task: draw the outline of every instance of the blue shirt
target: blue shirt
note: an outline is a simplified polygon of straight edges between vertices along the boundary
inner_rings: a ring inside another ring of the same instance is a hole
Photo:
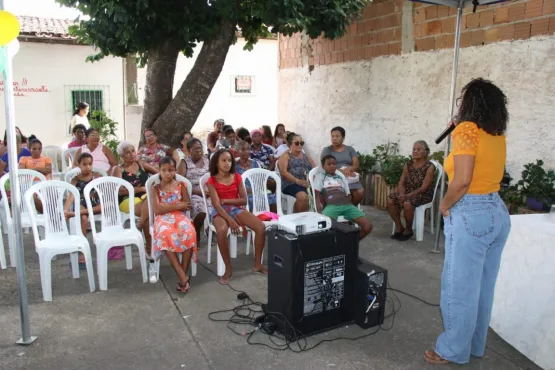
[[[261,162],[265,169],[269,169],[270,165],[270,160],[272,156],[273,158],[274,153],[274,149],[270,146],[263,143],[258,151],[254,150],[254,148],[251,144],[251,151],[250,149],[251,158],[260,162]]]
[[[19,163],[19,159],[22,157],[26,157],[31,156],[31,152],[26,148],[22,148],[21,152],[18,154],[17,163]],[[2,161],[6,163],[6,167],[5,172],[8,173],[9,171],[8,152],[6,152],[1,158]]]

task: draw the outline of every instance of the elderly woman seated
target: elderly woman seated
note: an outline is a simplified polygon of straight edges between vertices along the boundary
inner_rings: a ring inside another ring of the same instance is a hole
[[[412,228],[415,208],[431,202],[433,198],[433,188],[432,184],[434,179],[435,167],[428,159],[430,149],[425,141],[418,141],[413,144],[412,159],[404,166],[402,175],[397,188],[397,192],[390,195],[387,204],[387,208],[395,224],[395,232],[392,236],[393,239],[404,241],[411,239],[413,232]],[[405,227],[403,227],[401,220],[401,210],[404,210]]]

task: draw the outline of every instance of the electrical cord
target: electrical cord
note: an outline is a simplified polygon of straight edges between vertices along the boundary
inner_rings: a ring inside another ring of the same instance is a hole
[[[388,284],[388,288],[387,289],[391,291],[400,293],[406,296],[410,297],[423,303],[429,306],[434,307],[440,307],[440,304],[431,303],[424,300],[416,296],[405,292],[398,289],[392,288],[390,284]]]

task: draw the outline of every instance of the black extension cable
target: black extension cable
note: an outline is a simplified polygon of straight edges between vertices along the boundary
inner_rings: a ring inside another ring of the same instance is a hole
[[[380,330],[389,331],[393,328],[396,315],[401,308],[401,301],[395,292],[405,295],[433,307],[439,307],[439,304],[430,303],[416,296],[388,286],[388,290],[392,293],[393,298],[389,296],[386,300],[392,309],[383,319],[392,318],[391,325],[386,328],[380,324],[372,331],[366,334],[355,337],[338,337],[331,339],[324,339],[311,346],[308,346],[307,338],[291,324],[282,313],[272,312],[267,312],[265,304],[253,301],[247,293],[228,284],[228,288],[238,294],[236,299],[243,300],[241,304],[231,309],[215,311],[208,314],[210,320],[216,322],[226,322],[228,329],[238,336],[246,337],[249,345],[262,346],[281,351],[290,350],[295,353],[305,352],[314,349],[322,344],[341,340],[356,341],[374,335]],[[281,327],[287,328],[289,332],[293,333],[291,340],[280,333],[275,332],[275,321],[280,321]],[[255,340],[256,333],[261,333],[270,340],[271,345]],[[202,263],[197,263],[212,274],[217,277],[216,273]],[[247,330],[240,330],[239,326],[254,328]],[[224,314],[228,317],[219,317]]]

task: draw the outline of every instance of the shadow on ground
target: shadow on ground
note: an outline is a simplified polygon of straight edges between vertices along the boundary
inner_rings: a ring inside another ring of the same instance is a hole
[[[432,346],[442,326],[438,308],[428,306],[412,298],[397,294],[401,307],[396,315],[386,320],[382,330],[358,340],[345,339],[322,343],[309,351],[300,353],[275,350],[260,345],[248,344],[245,336],[235,334],[227,328],[226,323],[208,320],[208,313],[238,306],[237,292],[219,284],[215,274],[215,249],[210,266],[206,264],[206,241],[203,237],[197,276],[192,279],[192,288],[186,296],[175,291],[176,278],[167,261],[162,262],[161,281],[156,284],[142,284],[138,258],[134,259],[134,270],[126,271],[124,261],[109,262],[108,291],[89,293],[85,272],[81,271],[81,279],[72,279],[68,257],[61,256],[53,262],[53,302],[43,302],[37,256],[33,249],[32,236],[24,234],[26,265],[32,331],[39,339],[29,347],[13,345],[20,335],[16,271],[12,268],[0,271],[0,369],[88,369],[116,370],[133,369],[243,369],[380,369],[433,369],[423,360],[423,351]],[[374,232],[361,244],[360,253],[362,257],[388,269],[391,286],[433,303],[439,302],[439,287],[444,254],[431,254],[432,236],[428,232],[423,242],[396,242],[389,238],[391,224],[385,212],[367,206],[365,210],[375,224]],[[465,369],[540,369],[491,331],[485,358],[471,360]],[[233,261],[234,275],[230,283],[232,288],[246,291],[254,301],[266,302],[266,277],[250,273],[252,256],[245,256],[244,244],[239,242],[239,257]],[[375,329],[363,330],[354,325],[337,329],[309,338],[306,345],[312,347],[321,341],[342,337],[354,338],[372,333]],[[257,333],[251,337],[252,342],[271,344],[263,334]],[[443,365],[441,369],[459,369],[457,365]],[[245,326],[239,332],[253,329]],[[4,243],[7,251],[7,239],[4,235]]]

